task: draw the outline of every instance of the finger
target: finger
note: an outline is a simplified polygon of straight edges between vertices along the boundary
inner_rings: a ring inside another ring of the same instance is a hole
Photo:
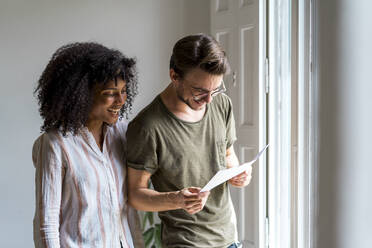
[[[236,177],[240,177],[247,176],[246,171],[245,171],[241,173],[236,176]]]
[[[185,210],[185,211],[190,214],[194,214],[200,211],[202,209],[200,208],[196,209]]]
[[[235,185],[239,186],[243,183],[240,181],[234,181],[234,183]]]
[[[232,184],[234,187],[243,187],[244,185],[240,183],[236,183]]]
[[[243,178],[245,179],[241,179],[236,182],[241,183],[249,182],[248,178]]]
[[[235,186],[244,186],[248,185],[251,179],[252,178],[248,177],[246,178],[237,180],[233,180],[231,183]]]
[[[250,168],[246,170],[237,176],[247,176],[251,175],[252,169]]]
[[[201,189],[200,187],[191,187],[187,188],[191,193],[199,193]]]
[[[200,203],[190,206],[184,208],[188,211],[192,211],[200,208],[204,205],[201,203]]]
[[[238,178],[240,179],[236,179],[232,180],[233,182],[238,183],[246,181],[246,178]]]
[[[190,189],[184,189],[183,191],[182,189],[182,194],[185,196],[191,196],[189,197],[193,196],[197,196],[198,194],[199,193],[194,193],[190,191],[188,190]]]
[[[235,180],[230,182],[233,186],[237,187],[241,187],[245,185],[246,181],[244,180]]]
[[[184,199],[192,200],[196,200],[200,198],[198,193],[192,193],[187,190],[183,191],[182,192]]]
[[[186,207],[191,207],[195,205],[201,204],[202,202],[202,200],[198,200],[196,201],[185,201],[184,204]]]
[[[205,198],[205,197],[209,196],[210,192],[211,191],[204,191],[206,192],[199,193],[199,195],[201,198]]]
[[[232,178],[233,179],[238,179],[243,178],[248,176],[249,175],[245,174],[245,172],[242,173]]]
[[[200,207],[199,209],[185,210],[190,214],[194,214],[200,211],[201,211]]]
[[[243,175],[241,176],[236,178],[236,180],[243,180],[247,178],[249,176],[247,175]]]
[[[203,199],[198,195],[194,196],[184,196],[184,201],[187,202],[193,201],[197,201]]]
[[[191,214],[198,212],[201,210],[202,210],[203,207],[202,204],[198,204],[200,205],[195,205],[194,207],[188,208],[185,210]]]

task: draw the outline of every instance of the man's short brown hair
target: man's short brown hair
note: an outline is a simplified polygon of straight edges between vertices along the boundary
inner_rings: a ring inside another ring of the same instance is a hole
[[[199,68],[206,72],[216,75],[222,75],[228,73],[230,69],[225,52],[218,42],[212,37],[208,35],[204,34],[196,34],[194,35],[190,35],[183,38],[176,42],[174,46],[170,61],[170,69],[173,69],[181,78],[190,70],[195,68]]]

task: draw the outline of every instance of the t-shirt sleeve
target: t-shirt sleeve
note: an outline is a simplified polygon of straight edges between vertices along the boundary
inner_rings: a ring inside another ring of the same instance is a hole
[[[126,133],[127,143],[127,163],[128,167],[139,170],[145,170],[152,174],[156,172],[158,168],[156,148],[156,140],[150,130],[146,130],[140,123],[130,122]]]
[[[227,105],[228,105],[226,109],[227,110],[226,117],[227,115],[226,122],[226,132],[227,148],[230,148],[234,143],[237,139],[236,134],[235,120],[234,118],[232,102],[231,102],[230,98],[226,98],[228,99]]]

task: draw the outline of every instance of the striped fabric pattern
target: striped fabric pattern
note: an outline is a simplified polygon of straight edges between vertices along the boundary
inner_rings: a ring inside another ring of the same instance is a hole
[[[124,248],[143,247],[142,236],[137,212],[127,204],[127,196],[125,156],[125,134],[127,127],[127,123],[119,120],[114,126],[104,126],[104,136],[103,151],[100,150],[93,136],[87,128],[83,128],[77,135],[68,134],[65,138],[58,132],[43,133],[34,143],[32,154],[33,162],[36,169],[35,179],[36,203],[34,222],[34,240],[36,248],[53,248],[62,247],[77,248],[100,247],[107,248],[120,247],[120,242]]]

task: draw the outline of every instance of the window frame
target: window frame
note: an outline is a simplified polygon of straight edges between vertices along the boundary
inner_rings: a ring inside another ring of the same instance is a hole
[[[318,87],[316,81],[316,72],[313,68],[312,63],[315,54],[313,25],[314,15],[314,0],[267,0],[269,7],[268,16],[268,27],[269,83],[270,87],[268,109],[269,116],[268,123],[268,133],[270,148],[268,162],[268,246],[282,248],[296,247],[311,248],[316,247],[317,204],[318,200],[317,186],[318,176],[317,160],[318,128]]]

